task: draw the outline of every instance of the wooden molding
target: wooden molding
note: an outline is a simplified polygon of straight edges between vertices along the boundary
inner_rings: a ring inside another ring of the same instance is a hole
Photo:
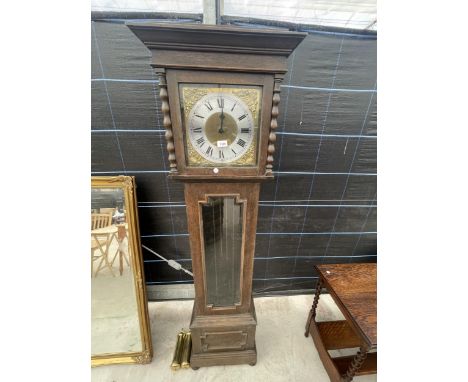
[[[181,25],[149,23],[126,24],[132,31],[149,49],[189,51],[210,52],[241,53],[251,54],[289,56],[296,47],[305,37],[308,33],[284,31],[272,29],[249,29],[222,25],[214,26],[195,24],[185,24]]]

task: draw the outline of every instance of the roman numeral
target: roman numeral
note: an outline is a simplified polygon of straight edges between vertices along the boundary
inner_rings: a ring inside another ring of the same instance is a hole
[[[212,112],[213,108],[209,102],[205,103],[205,105],[210,112],[211,110]]]
[[[237,154],[232,148],[231,150],[234,154],[236,157]]]
[[[200,133],[202,132],[202,128],[200,127],[196,127],[191,130],[196,133]]]
[[[246,143],[244,140],[240,139],[237,141],[237,143],[238,145],[244,148]]]
[[[219,152],[219,159],[224,159],[224,152],[221,150],[219,150],[218,154]]]
[[[249,128],[241,128],[241,134],[249,134],[250,130]]]
[[[244,114],[237,119],[240,121],[247,117],[247,116],[248,115]]]
[[[210,156],[212,156],[213,152],[213,149],[210,145],[206,151],[206,154]]]
[[[237,103],[234,103],[234,104],[231,109],[231,111],[233,111]]]
[[[217,99],[217,101],[219,108],[224,108],[224,99],[221,97]]]
[[[203,119],[205,117],[197,114],[196,114],[195,115],[195,116]]]
[[[204,137],[201,137],[196,140],[196,141],[198,145],[200,145],[204,143],[205,141]]]

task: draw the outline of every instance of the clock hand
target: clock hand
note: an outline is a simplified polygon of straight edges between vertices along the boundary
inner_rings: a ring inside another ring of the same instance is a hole
[[[221,135],[222,134],[224,133],[223,124],[224,118],[225,118],[223,109],[222,107],[222,111],[220,115],[220,120],[221,122],[220,127],[218,131]]]

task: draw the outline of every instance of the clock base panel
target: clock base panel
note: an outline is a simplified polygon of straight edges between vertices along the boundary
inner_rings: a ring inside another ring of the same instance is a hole
[[[200,367],[211,366],[243,364],[255,365],[257,361],[257,354],[255,340],[255,334],[257,322],[253,301],[251,301],[251,307],[249,312],[236,314],[210,315],[200,315],[196,314],[195,305],[192,314],[192,318],[190,327],[192,339],[192,347],[190,363],[192,368],[196,369]]]
[[[214,353],[207,353],[193,354],[191,355],[190,364],[192,368],[196,370],[201,367],[213,366],[228,365],[248,364],[254,366],[257,361],[257,354],[255,344],[254,349],[239,351],[226,351]]]

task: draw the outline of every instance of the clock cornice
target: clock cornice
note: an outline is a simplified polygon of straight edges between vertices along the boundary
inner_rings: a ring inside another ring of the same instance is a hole
[[[226,53],[236,53],[262,55],[274,55],[288,57],[307,34],[305,33],[271,29],[250,29],[223,25],[219,26],[211,26],[199,24],[177,24],[143,23],[128,23],[127,25],[138,38],[150,49],[209,52]]]

